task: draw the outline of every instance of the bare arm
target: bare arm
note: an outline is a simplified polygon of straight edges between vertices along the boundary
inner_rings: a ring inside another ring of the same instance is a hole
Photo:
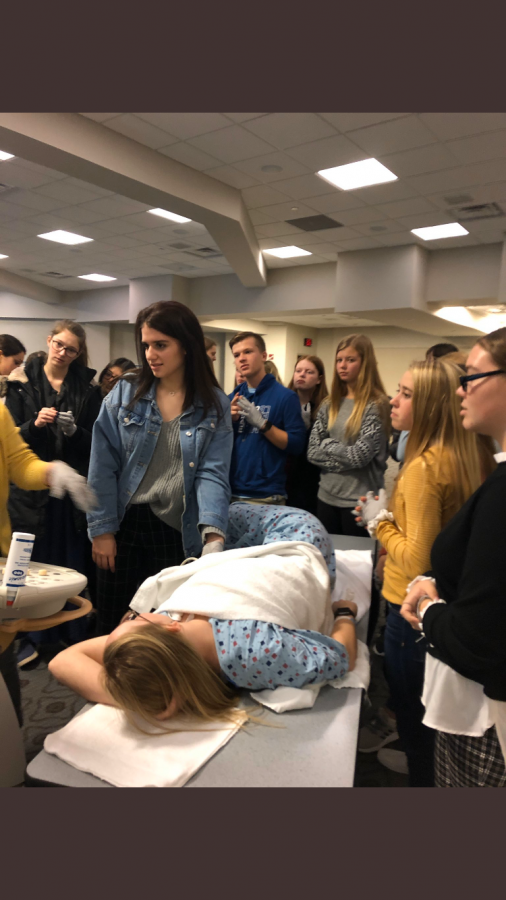
[[[356,664],[357,650],[356,623],[350,619],[342,617],[335,619],[331,634],[331,637],[342,644],[345,648],[348,654],[349,660],[349,671],[353,670]],[[341,600],[333,604],[333,611],[336,612],[338,608],[349,607],[355,616],[357,612],[357,605],[351,601]]]
[[[103,658],[107,635],[99,638],[94,638],[69,647],[52,659],[48,667],[56,679],[89,701],[117,706],[115,702],[105,689],[104,678]]]

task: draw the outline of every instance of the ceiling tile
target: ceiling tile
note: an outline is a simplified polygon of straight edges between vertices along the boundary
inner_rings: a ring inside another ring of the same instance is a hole
[[[408,231],[405,231],[397,233],[378,234],[375,239],[381,246],[400,246],[410,244],[416,244],[420,245],[424,243]]]
[[[277,239],[281,241],[286,245],[294,244],[297,246],[308,246],[328,242],[325,236],[329,231],[311,232],[305,232],[300,229],[296,229],[296,234],[291,230],[293,226],[289,226],[285,221],[284,227],[289,230],[279,235]],[[304,241],[303,245],[299,242]],[[331,231],[334,235],[334,230]]]
[[[130,113],[128,114],[123,114],[106,122],[105,127],[122,134],[140,143],[153,149],[157,149],[168,145],[171,141],[176,142],[177,138],[171,138],[171,135]]]
[[[388,155],[382,155],[380,161],[395,174],[399,177],[413,176],[456,166],[458,162],[456,158],[444,144],[435,144],[422,148],[414,149]]]
[[[325,138],[292,148],[287,151],[289,155],[310,168],[314,172],[326,168],[346,164],[364,159],[368,156],[346,137],[342,135],[336,135],[331,137]]]
[[[167,235],[161,234],[158,229],[154,229],[150,230],[146,229],[147,230],[134,231],[129,234],[133,239],[145,244],[150,243],[167,243]]]
[[[69,207],[65,207],[61,208],[60,214],[70,221],[83,224],[94,223],[102,220],[104,217],[102,213],[93,212],[80,206],[73,206]]]
[[[321,178],[313,174],[307,174],[298,177],[276,182],[276,189],[280,190],[293,199],[300,199],[328,194],[329,190],[329,184]]]
[[[271,221],[280,221],[294,218],[296,213],[298,217],[314,215],[315,209],[299,202],[289,201],[289,202],[270,205],[261,208],[260,211],[271,217]],[[256,224],[263,224],[261,223],[253,223]]]
[[[66,204],[61,200],[56,200],[49,197],[42,196],[38,193],[34,191],[24,190],[16,190],[2,195],[9,202],[31,209],[35,212],[49,212],[62,207]]]
[[[91,212],[103,213],[104,219],[119,216],[126,216],[147,211],[149,205],[117,195],[113,195],[112,197],[95,200],[82,204],[83,208],[89,209]]]
[[[349,132],[347,136],[372,157],[377,158],[383,155],[407,150],[435,143],[438,139],[423,124],[415,115],[413,115],[374,125],[355,131]]]
[[[417,192],[412,186],[402,179],[390,183],[375,185],[353,191],[339,193],[347,194],[353,197],[360,197],[361,201],[375,205],[406,199],[417,196]]]
[[[314,232],[315,236],[317,236],[324,242],[334,242],[342,243],[342,241],[359,237],[362,237],[359,232],[355,231],[353,228],[345,226],[346,227],[339,227],[327,229],[318,232]]]
[[[403,216],[415,215],[421,213],[434,213],[434,206],[424,197],[415,197],[413,198],[379,205],[378,208],[387,216],[391,218],[399,218]]]
[[[168,147],[160,148],[159,152],[168,157],[184,164],[194,169],[201,171],[219,166],[219,160],[185,142],[178,142]]]
[[[367,224],[355,224],[354,227],[357,231],[364,235],[374,237],[375,240],[380,238],[386,233],[396,234],[406,231],[405,227],[393,220],[389,219],[384,219],[375,223]],[[376,231],[377,226],[381,228],[381,231]]]
[[[27,207],[8,202],[6,200],[2,200],[0,194],[0,213],[7,218],[13,219],[22,218],[33,215],[34,210]]]
[[[439,139],[445,141],[474,134],[506,128],[506,113],[475,112],[471,113],[462,112],[456,113],[420,113],[420,118]]]
[[[258,136],[281,150],[319,139],[335,135],[334,128],[314,113],[272,113],[247,122],[244,127]]]
[[[17,156],[14,163],[18,166],[43,175],[47,176],[47,180],[56,180],[67,177],[66,174],[57,171],[23,159]],[[4,165],[8,165],[12,161],[7,161]],[[4,163],[1,163],[0,166],[3,167]]]
[[[340,211],[334,214],[334,218],[347,226],[353,226],[357,224],[372,223],[380,221],[385,219],[385,214],[378,208],[370,206],[372,207],[364,207],[357,209],[344,211]]]
[[[103,241],[108,245],[125,249],[132,248],[139,249],[142,245],[140,241],[128,235],[110,235]]]
[[[447,145],[450,150],[461,163],[469,163],[480,162],[499,158],[506,157],[506,129],[500,131],[469,137],[451,141]]]
[[[236,125],[190,139],[191,144],[225,163],[232,163],[272,151],[272,146],[239,125]]]
[[[288,199],[287,195],[267,185],[262,184],[242,190],[242,195],[245,203],[248,208],[256,208],[272,204],[281,203]]]
[[[249,218],[253,225],[262,225],[270,223],[276,221],[276,215],[269,215],[256,209],[249,210]]]
[[[231,124],[223,114],[210,112],[198,113],[179,113],[135,113],[139,118],[161,130],[175,136],[178,140],[182,141],[226,127]]]
[[[264,113],[224,113],[227,117],[238,124],[260,116],[265,115]]]
[[[310,173],[310,169],[281,151],[265,154],[247,160],[236,162],[235,168],[252,176],[262,182],[268,183]],[[271,172],[266,172],[262,171],[262,167],[270,167],[272,166],[279,167],[281,171]]]
[[[275,237],[281,235],[285,236],[290,234],[297,235],[301,235],[301,230],[289,225],[285,222],[278,222],[280,223],[275,223],[257,226],[255,230],[260,237]]]
[[[119,113],[81,113],[79,114],[100,123],[108,120],[116,116],[122,115]]]
[[[492,160],[486,163],[478,163],[467,166],[461,166],[443,171],[410,178],[409,182],[422,194],[430,194],[445,191],[453,191],[468,188],[474,185],[492,183],[506,179],[506,159]]]
[[[42,167],[38,167],[36,171],[17,164],[22,162],[17,157],[15,162],[10,160],[0,162],[0,182],[15,187],[26,189],[33,189],[50,182],[54,182],[54,178],[49,174],[43,172]]]
[[[442,210],[435,209],[431,212],[423,213],[398,218],[397,222],[409,230],[417,228],[449,223],[454,221],[454,217],[450,215]],[[431,240],[430,244],[434,243]],[[423,242],[424,246],[427,243]]]
[[[400,117],[406,115],[405,113],[358,113],[348,112],[346,113],[320,113],[321,116],[339,131],[344,133]]]
[[[206,174],[219,180],[237,189],[243,189],[254,185],[258,183],[258,180],[231,166],[222,166],[207,170]]]
[[[444,194],[438,194],[430,196],[427,199],[439,208],[446,209],[450,207],[454,207],[494,202],[503,203],[506,201],[506,181],[483,185],[475,185],[461,192],[457,191],[449,191]],[[459,194],[470,199],[458,200],[452,200],[452,195],[458,198]],[[447,198],[450,198],[451,202],[449,204]]]
[[[131,224],[124,225],[124,220],[118,219],[108,221],[104,221],[100,220],[100,224],[91,223],[89,224],[85,223],[82,227],[86,229],[86,234],[94,240],[98,240],[103,238],[106,240],[112,234],[119,234],[136,230],[136,226]]]
[[[380,244],[376,240],[368,237],[359,237],[351,240],[343,240],[340,242],[344,251],[362,250],[379,248]]]
[[[64,179],[44,185],[37,190],[37,194],[54,199],[59,201],[63,201],[63,205],[69,205],[82,203],[101,198],[103,193],[99,191],[95,192],[90,184],[86,190],[71,183],[69,179]]]
[[[343,210],[359,208],[365,205],[363,200],[359,199],[354,192],[349,192],[336,190],[321,196],[312,198],[308,198],[307,202],[317,210],[322,213],[333,213]]]

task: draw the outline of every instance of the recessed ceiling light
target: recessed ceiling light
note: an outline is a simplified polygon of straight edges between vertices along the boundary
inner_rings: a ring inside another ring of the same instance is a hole
[[[70,245],[78,244],[92,241],[93,239],[86,237],[63,230],[56,230],[51,232],[38,235],[38,237],[48,240]]]
[[[433,240],[458,236],[463,236],[470,233],[458,223],[456,222],[437,226],[425,227],[411,230],[412,233],[424,240]]]
[[[291,211],[298,211],[298,207],[296,206],[295,206],[291,208]]]
[[[0,259],[4,259],[9,258],[8,255],[0,254]]]
[[[118,280],[114,277],[95,273],[94,274],[90,274],[82,276],[76,276],[84,280],[88,280],[98,282],[106,282],[114,280]]]
[[[349,164],[326,169],[318,171],[316,174],[331,184],[343,190],[351,190],[368,186],[397,180],[397,176],[375,159],[369,159]]]
[[[3,161],[14,158],[14,155],[3,151],[0,151],[0,161]]]
[[[310,252],[298,247],[294,246],[287,246],[285,247],[275,248],[262,251],[264,253],[275,256],[279,258],[285,258],[298,257],[308,255],[312,255]]]
[[[282,167],[278,165],[265,165],[261,167],[261,171],[267,173],[275,173],[283,171]]]
[[[148,210],[149,213],[180,223],[186,223],[192,221],[190,218],[184,217],[161,208],[157,208]]]

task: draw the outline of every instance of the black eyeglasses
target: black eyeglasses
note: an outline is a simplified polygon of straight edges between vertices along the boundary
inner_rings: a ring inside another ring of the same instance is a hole
[[[502,374],[506,374],[506,370],[496,370],[488,372],[474,374],[470,375],[464,375],[459,377],[460,384],[465,393],[467,389],[468,382],[495,375]]]
[[[53,338],[52,343],[55,349],[58,354],[64,351],[66,355],[70,358],[74,358],[78,356],[80,351],[72,347],[64,345],[59,341]]]
[[[122,620],[120,624],[127,621],[131,621],[140,618],[149,623],[152,624],[150,620],[147,619],[138,612],[136,611],[131,611],[130,613],[125,615]]]

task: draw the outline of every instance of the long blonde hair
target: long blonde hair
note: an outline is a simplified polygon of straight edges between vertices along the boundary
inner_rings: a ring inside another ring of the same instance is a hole
[[[165,711],[175,696],[178,702],[178,713],[186,714],[205,722],[220,720],[235,724],[238,717],[234,709],[237,703],[237,695],[178,632],[172,632],[154,623],[145,625],[139,630],[120,636],[104,649],[105,688],[131,722],[139,729],[135,716],[139,716],[150,724],[165,730],[171,730],[155,717]]]
[[[351,334],[342,340],[337,346],[334,361],[334,372],[329,402],[329,416],[328,427],[331,428],[337,417],[342,401],[347,396],[347,388],[338,375],[335,361],[339,352],[350,347],[358,353],[361,359],[361,364],[356,387],[354,391],[355,399],[353,410],[346,424],[345,434],[348,440],[353,441],[358,437],[366,407],[372,402],[376,402],[387,436],[390,431],[390,422],[388,398],[379,373],[372,343],[366,335],[360,334]]]
[[[431,449],[444,450],[449,459],[452,476],[452,489],[460,507],[481,484],[480,461],[476,436],[462,427],[460,412],[460,402],[456,392],[459,386],[460,367],[444,358],[431,358],[424,361],[413,363],[410,367],[414,383],[412,406],[413,424],[407,441],[404,465],[399,480],[403,478],[411,463]],[[438,461],[438,467],[442,464],[443,455],[441,451]]]
[[[275,378],[277,382],[283,385],[283,380],[282,382],[281,376],[277,367],[272,360],[266,360],[264,364],[266,374],[272,374]]]

